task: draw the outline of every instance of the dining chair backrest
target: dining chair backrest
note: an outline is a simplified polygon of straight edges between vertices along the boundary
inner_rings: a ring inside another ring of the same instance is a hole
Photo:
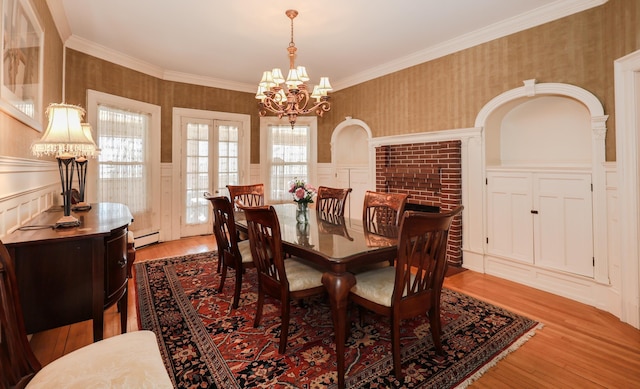
[[[387,226],[398,226],[401,217],[405,208],[408,196],[408,194],[366,191],[365,194],[363,208],[363,223],[367,231],[374,232]],[[385,233],[380,235],[389,235]]]
[[[207,197],[212,206],[214,218],[213,223],[213,230],[218,249],[218,256],[223,255],[223,262],[235,269],[240,269],[241,259],[238,247],[238,235],[236,227],[233,206],[230,201],[226,196],[218,196],[216,197]]]
[[[447,265],[446,259],[449,230],[453,220],[464,208],[460,206],[451,211],[438,213],[433,213],[414,211],[405,211],[402,216],[399,234],[396,267],[395,287],[392,299],[392,305],[403,311],[403,317],[413,311],[416,315],[424,311],[424,308],[435,304],[439,305],[440,295]]]
[[[226,185],[229,192],[229,198],[232,204],[239,202],[245,206],[249,207],[260,206],[264,205],[264,184],[260,183],[261,184],[241,185]]]
[[[343,216],[345,211],[345,205],[349,194],[352,190],[352,188],[333,188],[324,186],[320,186],[317,191],[316,202],[317,203],[316,208],[318,212],[322,212],[334,215]]]
[[[24,387],[41,368],[40,364],[33,352],[29,344],[18,294],[18,287],[15,274],[15,266],[5,246],[0,241],[0,371],[2,375],[0,379],[0,388],[11,387]]]
[[[272,290],[284,288],[289,289],[288,281],[285,270],[280,227],[279,221],[275,209],[271,206],[261,206],[259,207],[247,207],[243,208],[245,215],[253,260],[258,272],[259,280],[265,288]]]

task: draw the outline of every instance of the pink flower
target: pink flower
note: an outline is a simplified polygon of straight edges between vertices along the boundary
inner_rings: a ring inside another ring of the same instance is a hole
[[[306,196],[306,192],[304,188],[297,188],[295,191],[295,196],[296,200],[300,200],[304,198]]]

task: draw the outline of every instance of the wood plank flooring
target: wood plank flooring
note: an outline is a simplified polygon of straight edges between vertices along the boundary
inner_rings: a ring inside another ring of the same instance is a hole
[[[495,277],[470,271],[464,271],[449,276],[445,282],[445,287],[459,291],[539,321],[545,325],[531,339],[492,368],[473,384],[472,388],[640,388],[640,331],[619,321],[615,316],[587,305]],[[32,335],[31,344],[39,360],[45,364],[92,341],[91,320]],[[212,236],[200,236],[152,245],[138,250],[136,254],[136,262],[151,259],[215,250],[216,246]],[[105,338],[119,334],[119,315],[113,306],[105,314]],[[128,331],[138,330],[134,282],[130,280],[128,323]]]

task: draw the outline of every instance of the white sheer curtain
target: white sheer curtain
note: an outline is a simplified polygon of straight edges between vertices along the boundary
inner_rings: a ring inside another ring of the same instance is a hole
[[[284,202],[289,202],[292,200],[291,195],[288,191],[289,187],[289,182],[295,178],[309,181],[310,146],[310,127],[307,125],[296,125],[293,129],[288,125],[268,125],[269,147],[269,152],[268,161],[269,165],[270,192],[268,197],[273,203]]]
[[[149,138],[150,114],[133,112],[98,104],[97,139],[98,146],[101,150],[98,159],[98,178],[97,198],[99,202],[114,202],[126,204],[134,217],[134,221],[129,228],[139,236],[153,232],[151,191]]]

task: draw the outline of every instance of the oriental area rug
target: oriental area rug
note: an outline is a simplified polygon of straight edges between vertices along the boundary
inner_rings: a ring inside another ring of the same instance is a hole
[[[337,388],[335,348],[330,308],[326,296],[292,303],[288,343],[285,355],[277,354],[281,319],[279,301],[266,297],[261,326],[253,328],[257,292],[255,269],[249,269],[244,276],[239,309],[231,309],[234,280],[233,270],[229,270],[223,291],[217,294],[220,276],[217,272],[217,253],[209,252],[178,257],[157,259],[135,264],[140,328],[154,331],[158,338],[162,356],[176,388]],[[362,326],[357,307],[350,307],[351,327],[345,350],[346,388],[440,388],[465,387],[504,356],[518,347],[533,335],[538,323],[500,308],[445,288],[442,294],[442,340],[445,356],[436,356],[427,316],[401,322],[402,366],[405,376],[402,382],[393,376],[389,319],[365,311]]]

